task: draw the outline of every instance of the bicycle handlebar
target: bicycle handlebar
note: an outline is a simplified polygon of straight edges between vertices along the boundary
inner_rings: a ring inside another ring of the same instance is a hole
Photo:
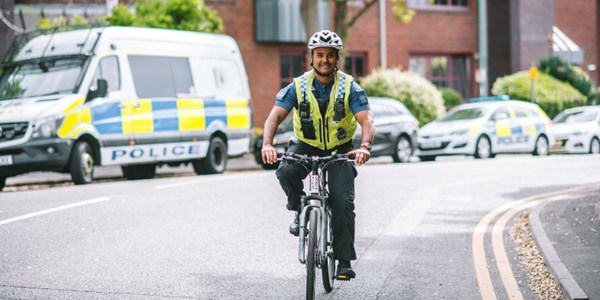
[[[285,160],[297,162],[307,167],[315,164],[319,166],[324,169],[331,163],[341,161],[352,163],[356,162],[354,156],[349,156],[345,154],[337,154],[335,151],[332,155],[324,156],[312,156],[305,154],[298,154],[294,153],[290,155],[286,153],[277,153],[278,161]]]

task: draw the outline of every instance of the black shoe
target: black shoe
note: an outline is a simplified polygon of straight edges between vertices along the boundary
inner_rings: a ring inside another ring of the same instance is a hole
[[[299,213],[297,212],[296,211],[295,216],[293,222],[291,223],[289,227],[289,231],[292,235],[297,236],[299,236]]]
[[[350,261],[340,261],[337,268],[337,272],[336,279],[341,280],[349,280],[353,278],[355,278],[356,274],[353,270],[351,266]]]

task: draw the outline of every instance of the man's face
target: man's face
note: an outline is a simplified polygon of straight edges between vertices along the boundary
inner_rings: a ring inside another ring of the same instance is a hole
[[[317,48],[313,50],[312,55],[313,66],[319,75],[324,76],[328,76],[332,75],[335,70],[337,63],[338,57],[338,53],[336,49],[332,48]]]

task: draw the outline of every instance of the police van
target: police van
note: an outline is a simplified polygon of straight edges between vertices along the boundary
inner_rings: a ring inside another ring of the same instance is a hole
[[[554,137],[551,130],[551,121],[545,113],[537,104],[516,100],[511,100],[506,96],[494,96],[485,98],[473,98],[470,103],[460,105],[452,109],[443,117],[420,128],[418,132],[418,145],[417,156],[423,161],[433,161],[437,156],[456,155],[468,155],[480,159],[493,158],[496,154],[507,153],[530,153],[534,155],[547,155],[549,151],[549,146],[554,144]]]
[[[228,157],[239,156],[249,151],[251,127],[251,102],[247,76],[240,51],[234,39],[224,35],[158,29],[127,27],[97,27],[84,29],[17,36],[1,65],[0,86],[0,190],[4,187],[6,178],[33,171],[56,171],[69,173],[76,184],[91,183],[95,166],[121,166],[124,176],[129,179],[153,178],[157,165],[166,164],[172,166],[190,163],[197,174],[221,173],[225,170]]]

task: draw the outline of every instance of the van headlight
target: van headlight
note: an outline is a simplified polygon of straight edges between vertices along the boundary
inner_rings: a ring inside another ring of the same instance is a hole
[[[60,125],[64,119],[64,115],[53,115],[55,116],[50,116],[39,120],[34,123],[33,128],[32,138],[53,138],[58,136],[57,131]]]

